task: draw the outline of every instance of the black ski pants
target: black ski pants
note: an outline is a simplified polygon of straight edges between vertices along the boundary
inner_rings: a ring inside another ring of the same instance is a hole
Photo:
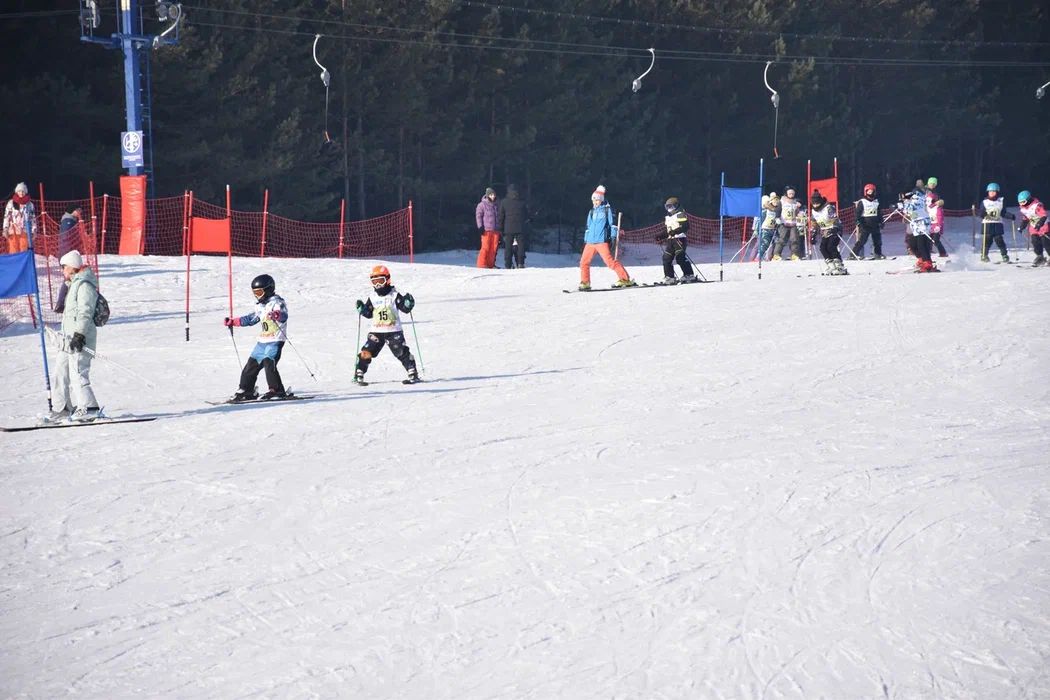
[[[833,230],[829,235],[822,235],[820,242],[820,251],[824,260],[834,260],[832,259],[842,260],[839,250],[839,244],[840,242],[837,230]]]
[[[416,366],[415,362],[402,331],[388,333],[369,333],[365,343],[358,355],[356,367],[362,374],[366,372],[373,358],[377,356],[384,346],[389,346],[391,352],[402,364],[406,370],[413,370]]]
[[[1050,240],[1045,233],[1042,235],[1032,235],[1031,238],[1032,245],[1036,256],[1044,256],[1050,253]]]
[[[256,381],[260,372],[264,371],[269,391],[280,393],[285,391],[284,386],[277,365],[283,351],[284,340],[276,344],[278,345],[275,359],[265,358],[260,362],[253,357],[249,358],[242,370],[239,388],[244,393],[252,394],[256,392]]]
[[[693,269],[686,255],[687,241],[681,238],[668,238],[663,245],[663,253],[662,257],[663,269],[665,277],[675,277],[674,270],[674,263],[677,263],[681,268],[684,276],[690,276],[694,274]]]
[[[525,268],[525,257],[527,242],[525,233],[514,233],[504,232],[505,258],[505,269],[511,269],[512,267]]]
[[[932,239],[927,235],[918,235],[912,237],[912,246],[914,255],[921,260],[932,262],[931,251],[932,253]]]
[[[932,243],[936,246],[938,253],[939,257],[947,257],[948,254],[941,240],[942,232],[938,232],[936,233],[931,233]]]
[[[1002,256],[1007,257],[1008,253],[1004,238],[1004,225],[1001,223],[994,223],[982,222],[982,256],[987,258],[993,241],[997,246]]]
[[[870,236],[872,242],[874,255],[882,255],[882,240],[880,223],[877,219],[869,224],[866,219],[862,218],[858,226],[858,240],[853,248],[853,252],[858,258],[862,258],[864,254],[864,248]]]

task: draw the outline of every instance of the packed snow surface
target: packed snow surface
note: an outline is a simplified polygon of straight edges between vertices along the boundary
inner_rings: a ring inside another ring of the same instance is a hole
[[[0,696],[19,698],[895,698],[1050,698],[1050,271],[979,263],[963,249],[937,275],[884,274],[911,266],[907,259],[848,263],[850,277],[820,277],[820,262],[775,263],[726,265],[724,283],[566,295],[580,281],[572,257],[530,255],[528,270],[478,270],[468,250],[402,261],[235,259],[234,311],[251,310],[251,277],[270,272],[292,315],[280,370],[291,388],[315,400],[244,406],[209,406],[232,393],[257,329],[224,329],[228,306],[225,258],[192,259],[190,342],[184,338],[185,259],[101,257],[101,282],[114,316],[101,333],[92,382],[108,416],[156,415],[156,422],[0,434]],[[397,288],[414,293],[418,303],[406,333],[427,382],[405,387],[403,367],[385,349],[371,365],[368,388],[350,384],[360,329],[353,302],[368,291],[368,272],[378,261],[390,265]],[[39,337],[24,323],[0,335],[0,426],[32,425],[47,408]],[[661,278],[660,267],[637,260],[627,268],[641,282]],[[592,271],[596,288],[616,279],[599,262]],[[718,264],[704,264],[702,272],[717,281]]]

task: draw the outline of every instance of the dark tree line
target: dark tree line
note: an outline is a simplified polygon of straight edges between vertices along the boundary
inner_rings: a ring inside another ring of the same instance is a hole
[[[491,3],[469,0],[187,0],[181,43],[150,52],[156,197],[193,189],[199,197],[221,203],[226,183],[232,185],[237,209],[260,208],[267,187],[274,213],[309,220],[335,220],[345,197],[348,219],[375,216],[413,200],[419,240],[430,249],[471,243],[473,208],[486,186],[516,183],[538,210],[539,224],[579,226],[594,185],[603,182],[629,225],[649,223],[672,193],[701,216],[717,214],[719,172],[733,185],[755,185],[759,157],[765,157],[767,190],[804,185],[805,161],[812,158],[816,177],[827,177],[837,155],[845,200],[871,180],[888,200],[917,178],[937,175],[949,208],[968,208],[988,180],[1000,181],[1009,197],[1024,187],[1050,200],[1050,98],[1037,102],[1034,88],[1050,79],[1050,10],[1041,5],[915,0],[878,3],[702,0],[659,3],[619,0]],[[6,154],[0,189],[43,181],[54,199],[84,196],[88,179],[113,194],[120,171],[118,137],[124,122],[123,70],[120,54],[81,42],[75,13],[0,20],[6,70],[0,86],[4,115],[0,127]],[[773,108],[762,78],[765,59],[778,59],[769,74],[781,97],[778,130],[779,159],[773,159]],[[76,9],[74,0],[6,2],[4,12]],[[319,59],[332,74],[325,117],[325,89],[310,51],[317,33]],[[656,48],[657,65],[636,94],[630,81],[648,66],[648,46]],[[112,28],[115,2],[101,0],[104,21]],[[1006,62],[1006,67],[973,67],[967,61]],[[900,64],[865,65],[871,58]],[[161,28],[148,17],[147,31]]]

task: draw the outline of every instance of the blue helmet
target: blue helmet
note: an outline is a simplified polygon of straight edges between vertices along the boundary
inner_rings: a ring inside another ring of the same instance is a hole
[[[991,192],[991,191],[998,192],[1000,191],[1000,187],[998,183],[994,182],[990,182],[986,187],[986,191]]]
[[[1024,190],[1020,192],[1019,191],[1017,199],[1019,204],[1024,205],[1028,203],[1032,198],[1030,191]]]

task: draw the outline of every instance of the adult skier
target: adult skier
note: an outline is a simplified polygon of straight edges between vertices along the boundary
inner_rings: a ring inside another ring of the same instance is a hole
[[[94,315],[98,298],[98,281],[91,267],[85,264],[79,251],[73,250],[62,256],[60,263],[64,280],[69,286],[62,314],[61,328],[62,344],[53,381],[53,410],[45,417],[45,422],[54,423],[68,419],[77,422],[91,422],[99,417],[100,407],[92,387],[90,377],[91,364],[97,344],[97,328],[94,323]]]
[[[780,198],[777,214],[779,221],[776,242],[774,246],[773,260],[781,260],[784,247],[788,245],[791,260],[799,260],[801,251],[801,240],[798,233],[797,219],[800,212],[804,212],[801,203],[796,198],[796,190],[794,186],[788,185],[784,191],[784,196]]]
[[[230,401],[235,403],[254,400],[268,400],[285,398],[287,394],[277,366],[280,360],[287,333],[288,310],[285,300],[275,293],[275,281],[269,274],[262,274],[252,280],[251,289],[256,301],[256,309],[247,315],[224,318],[224,325],[228,328],[261,325],[257,342],[242,370],[239,387]],[[257,376],[264,370],[268,389],[261,397],[256,390]]]
[[[1000,189],[998,183],[992,182],[987,185],[985,198],[981,203],[979,212],[982,223],[982,238],[981,261],[989,262],[990,243],[995,242],[1001,254],[1003,262],[1009,262],[1008,250],[1004,240],[1004,225],[1002,219],[1006,218],[1014,220],[1016,216],[1005,209],[1005,202],[999,197]]]
[[[614,258],[610,249],[610,242],[617,233],[611,206],[605,201],[606,189],[600,184],[591,195],[592,207],[587,216],[583,250],[580,261],[580,291],[587,291],[591,290],[590,277],[590,264],[595,254],[599,255],[607,267],[617,275],[618,279],[613,287],[628,287],[637,286],[636,282],[631,279],[622,264]]]
[[[365,386],[364,377],[372,360],[388,344],[391,352],[402,364],[408,374],[405,385],[420,382],[415,361],[404,335],[398,312],[409,313],[414,309],[415,299],[410,293],[401,294],[391,282],[391,274],[386,266],[378,265],[372,268],[370,276],[372,291],[364,301],[357,299],[356,306],[358,313],[372,322],[366,341],[359,352],[353,382]]]
[[[858,258],[863,258],[865,246],[870,236],[873,248],[873,254],[870,260],[880,260],[886,258],[882,253],[882,230],[883,224],[879,210],[879,201],[876,197],[876,187],[873,183],[864,184],[862,196],[855,204],[855,215],[858,231],[858,239],[853,248],[853,254]]]
[[[688,243],[687,234],[689,227],[689,223],[687,215],[681,207],[678,197],[671,197],[666,200],[664,207],[667,214],[664,221],[666,232],[655,235],[655,240],[663,246],[662,260],[665,277],[659,284],[669,285],[679,283],[691,283],[697,280],[686,252]],[[677,279],[674,274],[674,263],[679,265],[683,274],[682,279]]]
[[[842,228],[835,205],[831,203],[823,196],[819,190],[814,190],[811,199],[811,215],[815,232],[820,234],[820,251],[827,266],[827,275],[848,275],[839,251],[840,236]]]
[[[944,223],[944,202],[937,193],[938,177],[929,177],[926,182],[925,193],[926,206],[930,221],[930,236],[938,252],[938,257],[949,257],[941,239]]]
[[[910,192],[901,194],[897,209],[908,223],[908,232],[905,237],[909,248],[916,257],[916,272],[935,272],[939,271],[933,263],[931,255],[932,240],[929,234],[930,219],[927,214],[925,192],[918,186]]]
[[[1018,195],[1018,201],[1021,217],[1020,231],[1024,232],[1026,226],[1029,231],[1033,248],[1036,254],[1032,264],[1036,267],[1046,265],[1046,254],[1050,252],[1050,227],[1047,222],[1047,215],[1044,205],[1027,190],[1023,190]]]

